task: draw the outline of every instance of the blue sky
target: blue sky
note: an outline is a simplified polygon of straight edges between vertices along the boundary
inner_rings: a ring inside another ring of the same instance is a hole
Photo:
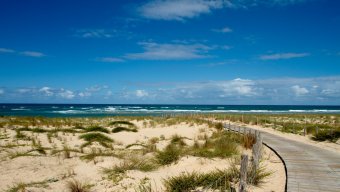
[[[17,0],[1,0],[0,8],[0,102],[49,103],[103,103],[168,104],[305,104],[340,105],[340,2],[332,0],[203,0],[155,0],[143,1],[121,0],[78,0],[60,0],[56,1],[36,0],[29,1]]]

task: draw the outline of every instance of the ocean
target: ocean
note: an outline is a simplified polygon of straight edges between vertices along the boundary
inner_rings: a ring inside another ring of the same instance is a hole
[[[151,115],[174,114],[208,113],[243,113],[245,114],[250,113],[273,114],[296,113],[325,114],[340,114],[340,106],[313,106],[291,105],[152,105],[110,104],[0,104],[0,116],[32,116],[55,117],[89,117],[122,116],[126,115],[133,116]]]

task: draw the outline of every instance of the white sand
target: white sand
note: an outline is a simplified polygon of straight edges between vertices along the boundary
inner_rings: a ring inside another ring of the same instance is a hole
[[[139,184],[145,180],[151,183],[155,191],[163,191],[162,180],[170,176],[174,176],[184,172],[193,172],[191,171],[205,172],[216,169],[225,169],[229,167],[229,160],[216,158],[212,159],[201,158],[189,156],[183,157],[175,164],[161,167],[154,171],[148,172],[143,172],[135,170],[128,171],[123,179],[117,185],[107,179],[105,175],[101,172],[102,168],[107,168],[122,162],[122,160],[114,157],[98,157],[93,161],[88,162],[80,159],[78,153],[71,153],[71,158],[65,159],[62,154],[55,156],[50,155],[33,157],[27,156],[19,157],[12,159],[8,158],[9,152],[22,151],[26,151],[32,147],[5,148],[1,148],[0,155],[0,191],[6,190],[18,183],[22,182],[27,183],[44,181],[48,180],[46,188],[37,188],[33,187],[27,188],[31,191],[67,191],[66,185],[67,181],[74,179],[92,184],[91,191],[135,191]],[[185,123],[167,127],[143,128],[143,122],[135,122],[139,128],[138,133],[128,132],[122,132],[108,135],[118,143],[113,146],[115,150],[123,149],[127,145],[135,143],[146,143],[151,137],[165,137],[166,140],[158,141],[157,148],[161,149],[168,143],[167,139],[176,134],[189,139],[184,140],[189,144],[192,144],[193,140],[200,135],[206,134],[210,135],[213,130],[204,125],[195,125],[191,126]],[[268,178],[264,184],[259,187],[249,189],[249,191],[275,191],[279,192],[284,191],[285,177],[284,169],[283,165],[277,156],[265,147],[264,164],[273,174]],[[51,147],[55,144],[59,149],[66,144],[71,148],[78,148],[84,142],[78,138],[79,134],[65,133],[67,134],[58,133],[58,138],[52,138],[53,143],[49,143],[47,138],[46,133],[38,134],[26,133],[32,135],[38,139],[44,147]],[[0,140],[1,147],[12,142]],[[14,131],[7,129],[8,135],[14,137]],[[20,141],[19,144],[24,144],[24,141]],[[98,145],[97,148],[105,149]]]

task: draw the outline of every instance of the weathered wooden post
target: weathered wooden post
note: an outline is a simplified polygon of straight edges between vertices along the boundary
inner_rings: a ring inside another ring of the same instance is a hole
[[[241,160],[240,175],[239,192],[244,192],[246,191],[247,179],[247,175],[248,159],[248,155],[244,154],[241,155]]]
[[[252,163],[252,168],[250,177],[253,183],[254,178],[255,179],[257,171],[259,168],[259,163],[261,159],[262,151],[262,141],[263,139],[261,134],[256,134],[256,141],[252,148],[252,158],[253,156]]]
[[[318,133],[318,129],[319,131],[318,127],[314,128],[317,129],[315,131],[317,136]]]
[[[306,128],[305,126],[303,132],[304,130],[304,136],[306,136]]]

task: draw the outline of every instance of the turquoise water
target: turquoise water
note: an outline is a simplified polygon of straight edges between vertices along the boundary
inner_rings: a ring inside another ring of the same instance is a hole
[[[340,106],[308,106],[286,105],[128,105],[100,104],[0,104],[0,116],[34,116],[57,117],[75,117],[98,116],[134,115],[152,115],[188,113],[261,113],[265,114],[276,113],[319,113],[340,114]]]

